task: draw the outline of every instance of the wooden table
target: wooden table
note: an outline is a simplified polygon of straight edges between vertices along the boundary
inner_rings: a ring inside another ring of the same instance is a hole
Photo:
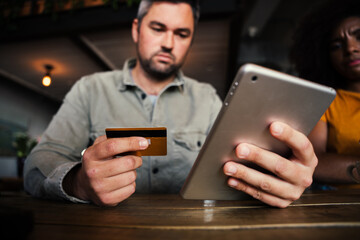
[[[279,209],[266,206],[255,200],[243,201],[221,201],[209,202],[194,200],[184,200],[178,195],[144,195],[136,194],[116,207],[108,208],[97,207],[93,205],[35,199],[23,193],[9,192],[0,192],[0,200],[1,226],[6,229],[0,231],[0,239],[4,239],[4,233],[14,233],[18,237],[22,235],[28,235],[28,239],[153,239],[294,239],[360,239],[360,189],[348,189],[335,191],[309,192],[305,193],[302,198],[285,209]]]

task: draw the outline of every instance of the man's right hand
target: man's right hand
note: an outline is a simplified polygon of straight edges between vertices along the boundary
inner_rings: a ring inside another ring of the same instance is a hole
[[[115,206],[132,195],[135,191],[136,169],[142,165],[142,161],[141,157],[132,155],[127,155],[119,157],[113,157],[123,153],[146,149],[148,146],[148,141],[144,138],[139,137],[121,138],[115,138],[107,139],[106,136],[101,136],[95,140],[94,144],[85,151],[83,155],[82,164],[78,167],[71,170],[66,176],[63,182],[63,187],[67,194],[83,200],[90,201],[100,206]]]

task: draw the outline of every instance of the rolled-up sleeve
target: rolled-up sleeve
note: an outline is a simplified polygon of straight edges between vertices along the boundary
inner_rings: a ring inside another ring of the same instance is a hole
[[[81,92],[86,91],[86,87],[81,82],[86,80],[83,79],[77,82],[66,96],[62,105],[52,120],[45,132],[40,142],[33,150],[25,161],[24,174],[24,187],[27,192],[34,196],[38,197],[54,199],[64,199],[76,202],[84,202],[66,194],[62,186],[62,182],[67,173],[74,167],[81,163],[81,151],[89,145],[89,118],[87,112],[88,104],[86,99],[82,99],[81,96],[87,96]]]

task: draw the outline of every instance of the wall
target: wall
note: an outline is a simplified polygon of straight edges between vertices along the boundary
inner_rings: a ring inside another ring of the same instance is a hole
[[[16,160],[15,153],[12,147],[13,134],[18,131],[23,131],[28,133],[31,137],[36,139],[40,138],[43,132],[46,128],[52,117],[56,112],[60,105],[60,103],[44,97],[18,84],[0,76],[0,148],[0,177],[11,177],[16,176]]]

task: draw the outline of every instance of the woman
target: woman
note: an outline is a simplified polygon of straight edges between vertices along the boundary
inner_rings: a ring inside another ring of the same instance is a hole
[[[314,173],[314,179],[319,182],[326,183],[360,183],[360,0],[349,0],[337,1],[331,0],[323,4],[307,15],[300,24],[295,33],[294,43],[290,57],[301,77],[333,87],[337,90],[337,95],[334,101],[310,134],[309,137],[312,142],[320,162]]]

